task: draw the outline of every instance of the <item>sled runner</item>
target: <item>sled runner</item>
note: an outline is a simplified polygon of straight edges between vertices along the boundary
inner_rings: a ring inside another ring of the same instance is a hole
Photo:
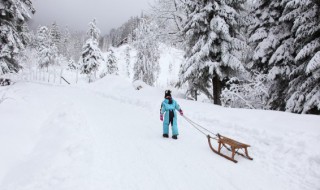
[[[219,138],[214,138],[209,135],[207,136],[209,145],[213,152],[235,163],[237,163],[237,160],[234,159],[235,155],[237,154],[244,157],[245,158],[250,160],[254,160],[248,155],[248,151],[247,148],[251,146],[246,144],[245,144],[226,137],[219,134],[215,135]],[[224,147],[225,148],[232,153],[230,157],[226,155],[221,153],[221,149]],[[218,150],[214,149],[211,143],[211,139],[217,140],[218,142]],[[242,149],[244,150],[244,154],[237,152]]]
[[[237,160],[234,159],[235,155],[237,154],[244,157],[245,158],[250,160],[254,160],[248,154],[248,152],[247,148],[251,146],[250,145],[239,142],[227,137],[223,136],[218,133],[215,133],[200,125],[190,119],[184,115],[184,119],[188,122],[196,129],[201,133],[206,136],[207,136],[208,142],[210,147],[213,152],[237,164]],[[221,153],[221,148],[225,148],[232,153],[231,157]],[[215,139],[218,143],[218,150],[217,150],[212,146],[211,139]],[[244,150],[244,154],[240,153],[239,150]],[[210,134],[214,135],[212,136],[208,135]]]

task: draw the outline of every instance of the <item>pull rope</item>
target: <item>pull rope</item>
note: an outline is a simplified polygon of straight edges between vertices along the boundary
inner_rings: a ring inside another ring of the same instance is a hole
[[[219,139],[217,138],[216,137],[220,136],[219,135],[218,133],[214,133],[206,128],[197,123],[193,121],[189,118],[184,115],[182,117],[196,129],[201,133],[206,136],[207,136],[209,135],[204,132],[205,131],[215,136],[217,136],[214,138],[212,137],[210,137],[217,140]]]

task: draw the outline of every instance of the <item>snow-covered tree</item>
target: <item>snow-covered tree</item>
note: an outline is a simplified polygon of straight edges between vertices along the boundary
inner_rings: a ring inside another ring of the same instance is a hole
[[[173,62],[170,62],[169,65],[168,71],[169,75],[172,75],[173,69]]]
[[[118,75],[118,71],[117,60],[116,56],[115,56],[113,51],[111,50],[110,49],[107,59],[107,70],[108,74],[113,74]]]
[[[78,63],[77,65],[76,62],[72,59],[74,58],[70,58],[68,62],[68,69],[71,70],[77,70],[79,67]]]
[[[126,53],[125,57],[126,63],[127,75],[130,79],[130,62],[131,58],[130,53],[130,48],[129,45],[126,49]]]
[[[136,31],[136,40],[134,46],[137,51],[137,58],[134,67],[134,80],[141,80],[147,84],[153,86],[155,82],[158,75],[160,69],[159,64],[160,53],[159,52],[159,46],[157,38],[155,34],[156,26],[155,24],[144,19],[140,22],[140,25]]]
[[[88,39],[84,46],[83,47],[83,51],[80,60],[82,64],[81,73],[83,74],[87,74],[89,79],[89,82],[92,82],[96,77],[96,73],[99,67],[99,66],[105,62],[103,57],[102,54],[102,53],[98,47],[98,44],[96,40]]]
[[[49,29],[45,26],[43,26],[39,28],[37,32],[37,45],[38,59],[38,63],[40,68],[47,68],[47,71],[49,66],[55,64],[55,60],[58,54],[58,50],[56,46],[52,41],[50,37],[50,33]]]
[[[99,33],[100,33],[98,28],[97,28],[95,19],[94,18],[93,22],[90,22],[89,27],[89,29],[87,33],[89,39],[88,39],[83,47],[83,51],[80,60],[81,64],[82,62],[81,73],[83,74],[87,74],[89,79],[89,82],[92,82],[96,77],[96,73],[100,65],[104,63],[105,61],[103,57],[102,53],[98,46]]]
[[[291,28],[292,35],[294,38],[287,44],[294,47],[295,55],[295,59],[294,57],[295,64],[290,73],[290,81],[287,96],[286,110],[291,112],[300,113],[320,113],[320,16],[320,2],[317,0],[288,0],[282,2],[285,8],[281,21],[286,22],[290,22],[293,24]]]
[[[221,99],[224,106],[231,107],[245,108],[256,109],[264,109],[267,102],[269,96],[268,91],[269,87],[268,84],[267,75],[265,74],[256,73],[252,78],[252,80],[240,80],[237,78],[232,78],[226,83],[227,87],[222,91]]]
[[[97,41],[97,43],[100,37],[100,33],[101,33],[99,28],[97,27],[97,23],[96,19],[93,19],[93,21],[89,23],[89,30],[87,31],[87,35],[93,40]]]
[[[192,86],[197,88],[200,91],[206,94],[209,98],[213,98],[214,104],[221,104],[220,97],[222,88],[224,87],[223,81],[238,75],[238,73],[244,71],[242,60],[242,51],[247,47],[243,37],[240,32],[240,28],[243,23],[243,18],[239,12],[245,0],[220,0],[198,1],[188,0],[184,4],[187,15],[188,15],[186,21],[183,25],[183,32],[185,36],[186,63],[182,65],[180,76],[180,85],[189,81],[196,82]],[[210,85],[213,91],[212,94],[207,90]]]
[[[288,39],[291,35],[289,26],[285,23],[280,22],[280,18],[284,9],[284,8],[281,4],[281,0],[267,1],[269,0],[257,0],[251,5],[249,14],[250,22],[251,22],[248,28],[248,34],[249,38],[248,40],[253,49],[252,56],[252,62],[249,67],[250,69],[261,73],[266,74],[271,70],[270,61],[272,57],[274,58],[276,57],[275,53],[284,40]]]
[[[55,61],[57,66],[60,66],[62,68],[68,68],[69,61],[68,61],[66,57],[61,54],[58,54]]]
[[[50,30],[50,37],[52,41],[56,46],[59,50],[59,54],[60,53],[60,49],[61,45],[62,35],[60,29],[60,28],[56,22],[55,22],[51,25]]]
[[[106,62],[105,64],[106,64],[100,75],[100,78],[102,78],[108,75],[118,75],[118,71],[117,60],[116,56],[114,54],[113,50],[109,50]]]
[[[27,42],[24,33],[26,25],[24,25],[31,16],[35,11],[32,5],[31,0],[2,0],[0,3],[0,75],[11,72],[18,72],[21,67],[20,63],[18,62],[17,57],[24,48]]]
[[[21,31],[18,33],[22,36],[21,37],[23,44],[27,45],[31,45],[29,44],[31,43],[33,39],[32,38],[33,33],[30,31],[27,23],[24,23],[21,27]]]
[[[266,105],[269,109],[280,110],[284,110],[285,104],[286,88],[289,81],[289,74],[294,63],[293,54],[294,52],[292,35],[290,29],[290,22],[281,22],[280,19],[284,10],[284,7],[281,0],[267,1],[269,0],[258,0],[253,3],[249,15],[251,19],[251,23],[248,29],[248,34],[249,38],[248,40],[254,52],[249,52],[252,56],[252,61],[246,66],[253,72],[258,72],[262,74],[268,74],[268,77],[271,84],[268,90],[270,95],[268,102]]]
[[[186,18],[186,16],[185,12],[183,8],[183,4],[186,0],[155,0],[151,7],[152,11],[151,10],[151,15],[152,19],[156,22],[159,27],[158,33],[161,37],[161,41],[168,44],[178,46],[178,47],[182,44],[183,38],[182,31],[183,27],[182,25]]]

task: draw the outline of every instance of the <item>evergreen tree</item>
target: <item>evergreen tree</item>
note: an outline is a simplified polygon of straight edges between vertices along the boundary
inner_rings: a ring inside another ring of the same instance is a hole
[[[39,28],[37,32],[37,47],[36,47],[38,54],[38,63],[40,68],[47,68],[47,71],[49,66],[55,64],[55,60],[57,56],[58,52],[58,50],[54,43],[52,41],[50,37],[50,32],[48,28],[45,26],[43,26]]]
[[[243,23],[242,16],[238,13],[245,0],[235,0],[231,1],[227,0],[202,0],[198,1],[188,0],[185,4],[185,9],[188,15],[186,21],[183,25],[183,32],[185,36],[186,63],[181,68],[179,85],[188,82],[193,82],[192,88],[196,87],[196,89],[206,94],[209,98],[213,98],[215,104],[221,105],[220,97],[222,88],[224,87],[223,81],[227,80],[232,77],[237,76],[239,72],[244,71],[244,68],[241,61],[242,51],[246,46],[244,39],[240,32],[240,28]],[[211,85],[213,92],[211,93],[207,90]]]
[[[286,110],[295,113],[313,113],[320,114],[320,16],[320,2],[317,0],[288,0],[283,2],[285,9],[280,21],[286,22],[290,22],[293,24],[291,28],[292,35],[294,38],[288,45],[294,46],[295,56],[294,60],[295,64],[290,73],[290,81],[287,96]]]
[[[107,58],[106,64],[104,70],[103,68],[101,75],[100,73],[100,78],[102,78],[108,75],[118,75],[117,58],[115,56],[113,51],[111,50],[110,50],[108,55]]]
[[[57,47],[58,47],[60,53],[61,42],[62,38],[62,33],[61,35],[60,29],[57,23],[55,22],[51,25],[50,30],[50,37],[52,41],[56,46]]]
[[[68,69],[71,70],[77,70],[78,68],[78,66],[75,61],[71,58],[70,58],[68,62]]]
[[[89,82],[92,82],[96,77],[96,73],[98,70],[99,66],[103,63],[104,63],[104,59],[102,55],[102,53],[98,47],[98,44],[96,40],[88,39],[84,46],[83,47],[83,51],[80,60],[82,64],[81,73],[83,74],[87,74],[89,79]]]
[[[96,19],[93,19],[93,21],[89,23],[89,30],[87,31],[87,35],[92,39],[98,42],[98,41],[100,37],[100,30],[101,29],[97,28],[97,23]]]
[[[157,37],[158,36],[154,35],[156,27],[153,23],[148,23],[144,18],[137,30],[136,34],[137,38],[134,44],[137,51],[137,58],[136,62],[134,66],[134,80],[141,80],[147,84],[153,86],[155,82],[160,69],[159,64],[159,60],[160,56],[159,51],[159,45],[157,41]]]
[[[126,55],[125,59],[126,57],[126,63],[127,75],[130,79],[130,62],[131,58],[130,53],[130,49],[129,45],[126,49]]]
[[[107,73],[109,74],[113,74],[118,75],[118,73],[117,58],[115,56],[113,51],[111,49],[107,59]]]
[[[100,33],[95,23],[96,23],[95,19],[94,18],[93,22],[90,22],[89,27],[87,34],[89,38],[83,47],[83,51],[81,56],[80,61],[82,64],[81,73],[83,74],[87,74],[89,79],[89,82],[92,82],[96,77],[96,73],[99,67],[103,62],[104,64],[104,59],[101,51],[98,46],[99,33]]]
[[[35,11],[32,5],[31,0],[8,0],[4,1],[0,1],[0,75],[11,72],[17,72],[22,68],[18,61],[17,57],[24,48],[27,42],[24,31],[26,31],[26,25],[24,25],[27,21],[27,20],[31,18],[30,13],[34,13]]]
[[[32,41],[32,32],[30,32],[29,28],[27,24],[28,23],[24,23],[21,27],[21,31],[19,33],[21,37],[21,39],[23,43],[23,44],[28,45],[30,45]]]
[[[287,25],[280,22],[280,18],[284,9],[281,4],[281,0],[267,1],[269,0],[256,0],[251,7],[251,11],[249,12],[249,16],[251,19],[251,23],[248,29],[249,43],[253,49],[252,56],[252,62],[249,66],[249,69],[265,74],[269,73],[272,66],[269,65],[270,59],[275,53],[278,48],[282,43],[282,41],[290,37],[290,29]]]
[[[291,72],[291,68],[294,63],[293,55],[294,51],[293,45],[293,41],[290,29],[290,22],[281,22],[280,19],[284,10],[283,4],[281,4],[282,0],[269,1],[267,0],[257,0],[251,8],[252,10],[250,13],[254,19],[248,29],[248,36],[250,36],[249,40],[250,44],[253,49],[252,60],[248,67],[252,72],[264,74],[268,74],[268,78],[271,85],[268,90],[269,92],[269,97],[266,106],[267,108],[277,110],[285,110],[285,105],[286,87],[288,86],[289,80],[289,73]]]

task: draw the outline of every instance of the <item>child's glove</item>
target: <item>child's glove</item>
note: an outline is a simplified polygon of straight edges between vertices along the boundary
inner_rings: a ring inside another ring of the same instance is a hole
[[[163,121],[163,114],[160,114],[160,120]]]
[[[179,112],[181,116],[183,116],[183,112],[181,108],[179,111]]]

